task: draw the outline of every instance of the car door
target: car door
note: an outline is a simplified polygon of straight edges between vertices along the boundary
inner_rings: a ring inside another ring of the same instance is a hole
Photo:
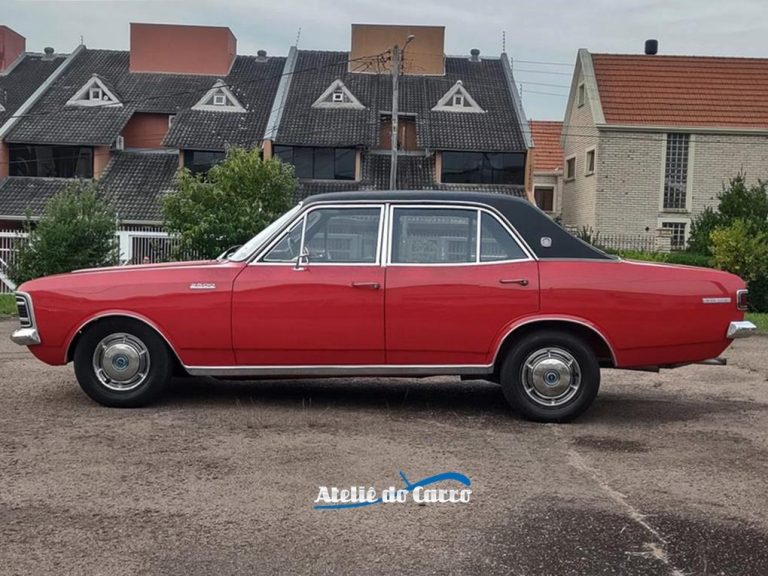
[[[403,206],[391,206],[391,237],[386,279],[387,285],[385,313],[388,363],[396,365],[480,365],[488,363],[496,337],[515,319],[536,312],[539,307],[539,287],[537,263],[521,245],[499,217],[487,210],[464,206]]]
[[[384,327],[384,269],[381,263],[381,242],[384,210],[382,205],[320,205],[307,211],[254,262],[247,266],[234,282],[232,310],[233,342],[238,366],[382,365],[385,360]]]

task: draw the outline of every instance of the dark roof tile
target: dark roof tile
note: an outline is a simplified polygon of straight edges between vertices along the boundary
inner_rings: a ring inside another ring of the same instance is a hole
[[[15,66],[5,73],[0,73],[0,104],[5,110],[0,112],[0,125],[10,118],[21,106],[48,78],[64,61],[66,57],[62,55],[56,55],[50,58],[37,54],[27,53]]]

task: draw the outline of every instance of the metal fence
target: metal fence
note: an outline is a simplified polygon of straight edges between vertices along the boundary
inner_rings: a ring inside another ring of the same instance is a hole
[[[653,235],[604,235],[600,234],[595,240],[595,244],[604,249],[611,251],[621,251],[628,250],[648,252],[653,252],[657,251],[657,238]]]
[[[117,232],[116,240],[119,251],[119,265],[166,262],[181,256],[185,259],[194,258],[194,254],[178,254],[180,240],[159,229],[153,229],[148,226],[141,229],[123,229]],[[17,230],[0,230],[0,294],[12,293],[16,286],[8,276],[9,268],[14,262],[20,246],[27,241],[27,234]]]

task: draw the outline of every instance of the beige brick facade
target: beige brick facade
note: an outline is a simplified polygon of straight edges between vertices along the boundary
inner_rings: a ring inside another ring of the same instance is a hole
[[[565,158],[574,157],[576,161],[575,179],[564,181],[562,203],[562,222],[569,227],[589,226],[604,235],[636,235],[656,232],[663,222],[685,222],[687,235],[690,229],[690,221],[706,207],[717,205],[717,196],[729,179],[743,171],[751,184],[759,179],[768,180],[768,137],[767,133],[707,128],[685,127],[624,128],[594,121],[595,109],[602,115],[596,83],[584,72],[584,54],[580,50],[563,130],[563,146]],[[667,136],[669,132],[689,132],[686,208],[672,211],[662,209]],[[596,146],[595,173],[590,176],[585,175],[586,152]],[[586,86],[584,104],[579,106],[579,87],[582,82]]]

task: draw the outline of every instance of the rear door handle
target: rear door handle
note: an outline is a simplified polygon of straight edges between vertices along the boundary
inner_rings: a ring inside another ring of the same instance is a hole
[[[517,284],[521,286],[526,286],[530,283],[527,279],[500,279],[499,282],[501,284]]]
[[[352,282],[352,287],[357,288],[364,289],[377,290],[380,288],[380,284],[376,282]]]

